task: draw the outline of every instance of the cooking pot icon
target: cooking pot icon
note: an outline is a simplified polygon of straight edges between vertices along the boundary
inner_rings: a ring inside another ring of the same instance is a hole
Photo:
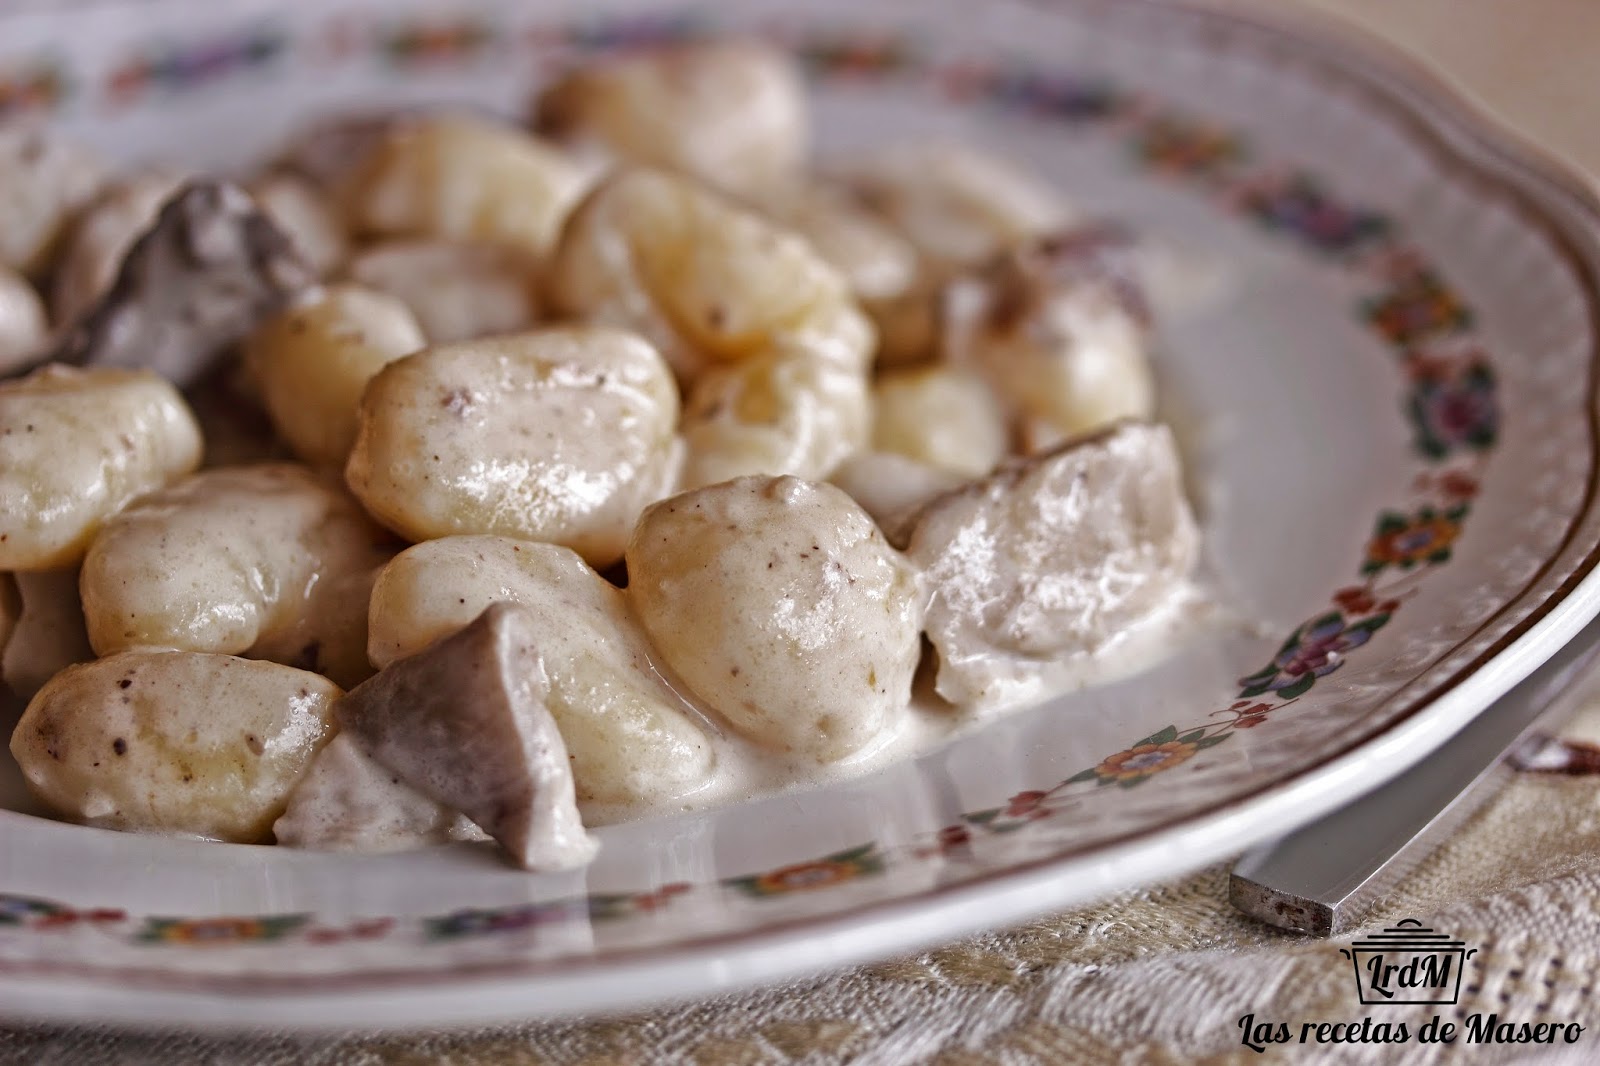
[[[1353,962],[1360,1001],[1363,1005],[1420,1004],[1452,1005],[1458,1002],[1462,970],[1476,949],[1424,926],[1416,919],[1406,919],[1339,952]]]

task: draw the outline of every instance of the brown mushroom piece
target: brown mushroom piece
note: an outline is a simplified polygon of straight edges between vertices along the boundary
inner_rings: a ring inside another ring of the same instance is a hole
[[[374,760],[352,733],[340,733],[322,749],[290,795],[286,811],[273,826],[275,840],[280,845],[311,850],[374,853],[400,851],[452,840],[488,839],[476,826],[405,783],[400,777]]]
[[[527,610],[503,603],[490,606],[471,625],[412,656],[399,660],[349,693],[336,708],[340,724],[374,760],[424,795],[464,815],[491,835],[522,866],[533,871],[578,868],[593,859],[599,843],[584,830],[575,802],[575,789],[564,742],[546,705],[545,671],[533,642],[536,621]]]
[[[1178,454],[1170,431],[1163,425],[1128,422],[1089,438],[1076,439],[1046,454],[1002,465],[993,475],[930,503],[917,524],[906,554],[926,572],[936,592],[926,614],[925,630],[939,656],[937,692],[955,704],[991,706],[1016,702],[1033,694],[1048,668],[1068,657],[1094,652],[1169,601],[1182,586],[1198,558],[1199,534],[1185,497]]]
[[[195,382],[226,349],[251,333],[257,325],[318,279],[315,270],[298,254],[290,238],[237,185],[207,181],[185,185],[162,208],[154,225],[129,250],[109,291],[87,312],[53,355],[55,360],[75,365],[149,368],[182,386]]]

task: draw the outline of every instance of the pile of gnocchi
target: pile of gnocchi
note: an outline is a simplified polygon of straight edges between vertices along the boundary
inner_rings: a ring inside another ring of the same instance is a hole
[[[566,72],[538,90],[522,123],[445,110],[342,117],[306,128],[268,167],[238,182],[157,169],[111,174],[91,152],[36,126],[0,127],[0,675],[25,706],[9,745],[32,790],[65,819],[115,829],[320,849],[386,850],[486,837],[534,871],[583,865],[598,846],[585,824],[678,809],[746,752],[803,774],[868,757],[917,714],[959,716],[1028,698],[1051,663],[1098,653],[1185,588],[1198,548],[1172,434],[1153,418],[1149,323],[1136,246],[1117,228],[1082,221],[1054,187],[1004,160],[951,141],[893,144],[858,158],[812,164],[804,87],[788,56],[753,41],[708,41],[610,56]],[[911,706],[919,674],[936,695]]]

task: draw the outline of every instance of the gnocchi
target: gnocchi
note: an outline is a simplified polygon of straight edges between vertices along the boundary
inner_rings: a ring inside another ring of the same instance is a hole
[[[672,168],[727,189],[747,192],[782,183],[799,174],[808,148],[808,124],[802,82],[790,56],[751,41],[688,43],[578,67],[542,90],[534,102],[534,128],[579,150],[630,163]]]
[[[681,453],[674,436],[678,407],[677,389],[663,360],[646,342],[616,329],[568,327],[435,347],[389,364],[370,381],[361,401],[358,435],[345,470],[350,487],[375,517],[410,540],[422,540],[455,534],[486,533],[549,541],[575,549],[593,565],[604,568],[620,558],[629,529],[645,504],[671,491]]]
[[[582,193],[585,173],[562,153],[507,125],[461,115],[434,115],[398,120],[390,125],[352,176],[345,201],[355,231],[377,236],[410,236],[503,243],[539,258],[553,242],[565,215]]]
[[[655,342],[689,389],[682,432],[688,447],[686,484],[696,486],[747,474],[794,474],[819,478],[866,443],[871,428],[866,374],[873,343],[872,325],[853,303],[846,281],[798,236],[680,176],[639,169],[612,178],[588,198],[567,227],[553,264],[553,300],[561,311],[636,330]]]
[[[1081,222],[1063,193],[1003,158],[948,140],[897,144],[813,166],[804,90],[793,58],[757,41],[699,41],[624,52],[565,71],[534,93],[527,128],[461,110],[352,115],[316,126],[239,184],[154,170],[109,176],[87,153],[32,128],[0,125],[0,375],[36,371],[0,384],[0,678],[29,703],[10,745],[34,792],[65,817],[91,826],[363,852],[489,840],[527,870],[571,870],[597,853],[590,826],[858,772],[1021,697],[1188,598],[1199,542],[1170,432],[1147,421],[1156,405],[1142,277],[1159,274],[1117,229]]]
[[[785,476],[744,478],[673,497],[647,509],[628,545],[629,597],[665,662],[703,701],[747,737],[777,750],[828,763],[860,751],[893,729],[906,706],[919,654],[924,595],[919,570],[890,546],[864,511],[836,487]]]
[[[34,363],[48,343],[49,327],[43,302],[30,283],[21,275],[0,264],[0,378]]]
[[[568,550],[552,545],[488,536],[462,536],[429,541],[406,550],[384,568],[371,595],[369,659],[380,668],[419,651],[470,623],[496,601],[528,607],[549,690],[545,698],[571,754],[578,799],[587,808],[665,802],[693,791],[706,783],[716,764],[708,739],[679,699],[655,671],[648,642],[631,615],[625,597]]]
[[[518,250],[501,245],[427,240],[393,240],[374,243],[352,257],[346,271],[352,281],[397,297],[412,311],[428,341],[435,344],[453,343],[483,336],[521,332],[536,324],[540,313],[538,263]]]
[[[100,656],[142,647],[236,654],[326,668],[318,627],[330,610],[323,600],[339,577],[370,571],[390,554],[385,536],[338,485],[294,464],[266,464],[200,472],[165,490],[144,497],[110,520],[97,534],[84,561],[80,585],[91,644]]]
[[[163,486],[197,468],[202,446],[198,425],[176,389],[153,373],[110,368],[82,370],[50,364],[20,379],[0,382],[0,570],[44,570],[77,565],[99,527],[135,497]]]
[[[318,291],[263,323],[245,343],[245,357],[259,387],[261,398],[279,434],[302,460],[314,465],[343,466],[357,436],[359,403],[367,383],[384,365],[425,346],[422,331],[406,305],[392,296],[355,285],[337,285]]]
[[[878,450],[892,452],[970,479],[988,473],[1009,450],[1006,419],[990,389],[978,375],[945,365],[889,371],[879,377],[874,388],[874,445]]]
[[[14,121],[0,124],[0,205],[0,264],[36,279],[46,273],[57,250],[60,239],[74,214],[94,197],[105,181],[107,170],[99,155],[36,124]]]
[[[333,731],[333,709],[341,690],[320,675],[277,664],[195,652],[136,651],[120,653],[61,671],[34,696],[18,724],[9,746],[28,782],[41,798],[74,820],[100,827],[191,836],[242,843],[265,842],[298,777]]]
[[[981,370],[1036,437],[1046,427],[1066,438],[1098,430],[1122,419],[1148,419],[1154,410],[1154,384],[1146,357],[1147,312],[1133,276],[1126,245],[1116,233],[1087,229],[1041,238],[1003,254],[983,270],[952,286],[947,303],[946,358]]]

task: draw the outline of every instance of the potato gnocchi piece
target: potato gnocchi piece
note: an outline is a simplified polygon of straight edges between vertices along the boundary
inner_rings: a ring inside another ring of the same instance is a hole
[[[81,370],[50,364],[20,379],[0,382],[0,570],[58,569],[78,564],[99,526],[133,498],[163,486],[197,468],[202,444],[196,421],[175,389],[153,373],[111,368]]]
[[[841,176],[878,212],[895,224],[935,268],[973,266],[1028,238],[1062,229],[1073,222],[1077,213],[1056,190],[1005,159],[951,140],[900,142],[847,166]]]
[[[575,212],[564,231],[550,271],[551,299],[559,312],[638,331],[658,347],[684,381],[691,381],[710,364],[746,360],[771,350],[783,338],[807,339],[843,347],[842,360],[865,364],[872,336],[864,324],[841,334],[840,307],[851,307],[847,282],[798,235],[683,176],[646,168],[622,172],[600,185]]]
[[[1176,446],[1166,426],[1128,423],[1041,456],[1008,464],[986,479],[931,503],[917,524],[907,553],[927,574],[935,594],[927,613],[927,633],[939,656],[937,693],[957,705],[997,705],[1026,695],[1050,661],[1097,650],[1172,596],[1186,579],[1198,557],[1198,532],[1185,498]]]
[[[873,343],[871,324],[853,303],[845,280],[798,236],[684,178],[641,169],[621,174],[601,187],[580,207],[564,234],[553,268],[553,300],[565,312],[638,330],[657,344],[682,379],[691,383],[682,430],[689,452],[685,484],[698,485],[753,473],[823,476],[868,440],[870,412],[865,374]]]
[[[629,611],[624,593],[610,585],[571,551],[556,546],[491,536],[461,536],[429,541],[402,552],[381,572],[371,598],[369,659],[381,668],[465,627],[495,602],[508,602],[528,608],[534,620],[537,645],[549,689],[545,698],[571,754],[578,798],[585,807],[636,806],[679,798],[708,782],[715,760],[705,735],[686,712],[683,703],[652,669],[648,643]]]
[[[740,477],[787,472],[810,477],[824,476],[865,445],[870,435],[872,408],[867,378],[859,369],[822,359],[803,347],[784,343],[769,353],[732,366],[716,367],[702,376],[691,393],[683,415],[682,434],[688,453],[680,485],[688,490]]]
[[[537,258],[547,252],[569,210],[582,195],[585,173],[562,152],[509,125],[475,117],[442,114],[395,120],[352,177],[345,202],[356,231],[369,235],[430,237],[449,240],[494,242],[513,246]]]
[[[19,610],[13,617],[14,627],[3,645],[3,656],[0,660],[0,677],[18,698],[28,699],[65,667],[95,658],[88,640],[79,592],[78,569],[65,570],[22,572],[7,576],[8,591],[16,598],[8,603]]]
[[[348,457],[357,435],[359,402],[368,381],[388,363],[425,346],[423,332],[407,306],[394,296],[356,285],[339,285],[320,289],[262,324],[246,342],[245,354],[274,425],[299,458],[314,465],[342,465]]]
[[[924,597],[917,568],[888,545],[867,514],[838,488],[791,477],[750,477],[682,494],[649,507],[636,529],[627,550],[630,600],[663,660],[700,700],[755,742],[809,761],[832,762],[859,751],[891,731],[905,711],[919,654]]]
[[[49,326],[43,302],[30,283],[20,274],[0,263],[0,378],[35,364],[49,343]]]
[[[1048,440],[1039,421],[1068,437],[1097,430],[1123,419],[1148,419],[1154,411],[1154,383],[1146,357],[1148,317],[1132,259],[1132,246],[1121,233],[1101,228],[1088,228],[1036,240],[1005,254],[975,274],[953,284],[946,297],[945,357],[982,371],[1025,427],[1028,439]]]
[[[679,409],[676,388],[667,365],[646,342],[625,332],[599,327],[571,327],[434,347],[392,363],[372,379],[361,402],[359,434],[345,471],[349,485],[375,517],[412,541],[458,534],[489,533],[553,542],[571,547],[599,568],[619,560],[629,531],[643,506],[671,490],[682,454],[673,433]]]
[[[112,182],[77,216],[67,231],[51,283],[51,314],[57,326],[68,327],[105,295],[115,280],[123,259],[136,240],[154,224],[164,202],[177,191],[183,180],[180,175],[158,171],[128,177]]]
[[[325,667],[321,654],[327,638],[318,631],[333,616],[322,597],[329,585],[346,575],[367,573],[389,556],[388,540],[341,487],[293,463],[209,470],[136,502],[100,529],[85,560],[80,584],[91,643],[101,656],[141,646],[250,656]]]
[[[527,330],[539,317],[539,276],[537,263],[518,249],[482,243],[418,240],[390,240],[371,245],[353,256],[347,268],[348,276],[357,283],[397,296],[412,310],[430,344],[443,344]]]
[[[272,170],[252,181],[246,189],[265,213],[288,237],[300,255],[320,277],[326,277],[344,262],[348,252],[348,239],[341,216],[329,198],[307,178],[285,170]]]
[[[623,162],[672,168],[730,190],[750,191],[785,181],[798,173],[808,152],[809,124],[803,81],[790,55],[754,41],[714,41],[679,44],[582,65],[542,90],[534,102],[533,122],[538,131],[582,151]]]
[[[592,860],[600,844],[586,832],[576,806],[573,770],[549,703],[552,689],[540,647],[543,628],[526,608],[496,602],[462,630],[388,666],[341,701],[336,711],[342,730],[355,736],[375,761],[395,772],[402,781],[450,809],[458,810],[497,841],[519,866],[532,871],[579,868]]]
[[[96,195],[105,180],[106,167],[98,155],[39,124],[28,122],[0,123],[0,264],[36,278],[47,272],[59,241],[73,215]]]
[[[264,842],[299,776],[332,732],[333,705],[342,692],[324,677],[278,664],[198,652],[125,652],[64,670],[42,688],[29,704],[11,740],[11,750],[36,796],[66,817],[93,826],[248,843]]]
[[[886,365],[896,365],[932,357],[937,333],[936,296],[915,246],[888,222],[870,211],[840,184],[815,182],[762,197],[760,203],[777,219],[809,240],[819,255],[843,274],[860,306],[871,318],[877,331],[877,362]]]
[[[881,451],[893,452],[970,479],[987,474],[1008,452],[1008,430],[1005,415],[985,381],[972,372],[945,365],[889,371],[879,377],[874,388],[874,446]]]

